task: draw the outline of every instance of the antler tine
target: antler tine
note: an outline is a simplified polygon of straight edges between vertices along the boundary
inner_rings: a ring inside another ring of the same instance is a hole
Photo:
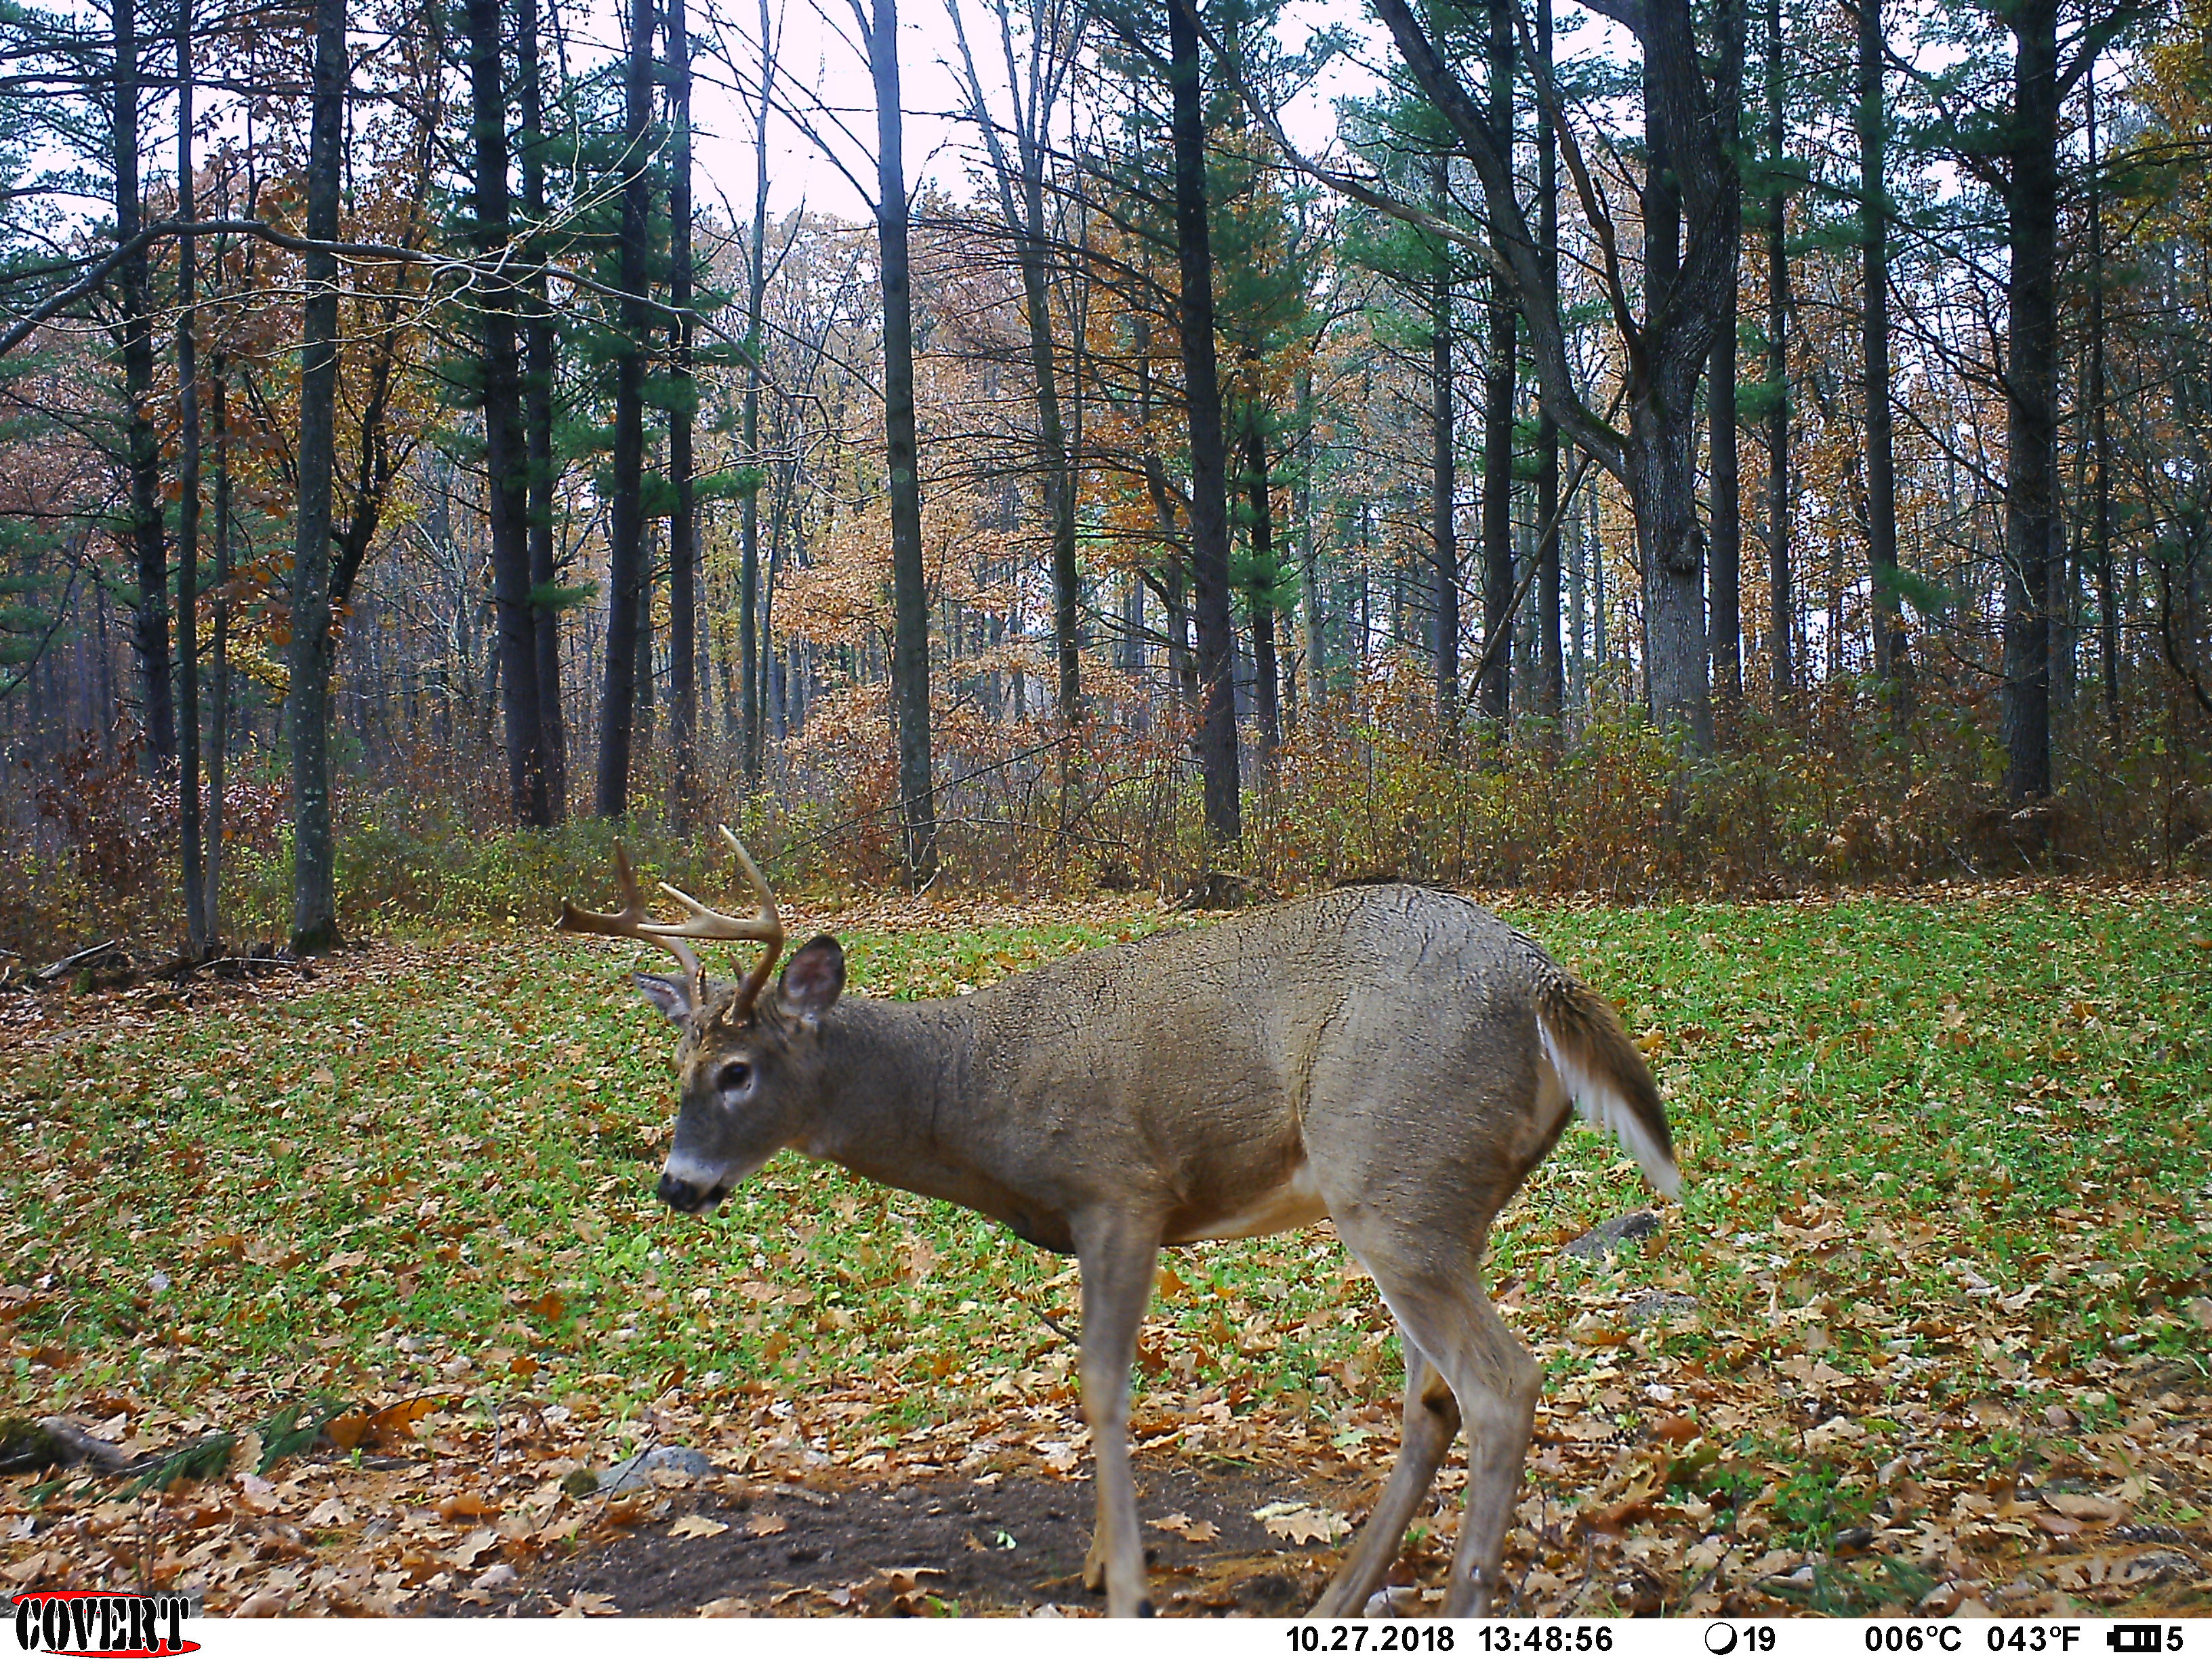
[[[678,935],[650,921],[646,898],[624,848],[618,842],[614,855],[617,889],[623,905],[618,912],[605,913],[583,910],[564,897],[559,930],[645,939],[660,944],[676,956],[689,980],[692,1003],[696,1007],[703,995],[705,982],[697,957]]]
[[[662,888],[691,913],[685,923],[675,925],[688,937],[757,940],[763,945],[763,955],[730,1006],[730,1018],[742,1017],[752,1008],[780,959],[786,933],[772,891],[754,860],[726,825],[719,825],[720,832],[746,875],[760,903],[754,916],[737,919],[712,910],[665,883]]]

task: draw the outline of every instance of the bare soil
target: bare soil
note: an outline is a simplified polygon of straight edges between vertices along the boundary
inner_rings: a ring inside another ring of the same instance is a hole
[[[693,1616],[702,1613],[789,1616],[1008,1615],[1103,1612],[1103,1601],[1080,1583],[1095,1502],[1090,1480],[1010,1473],[987,1485],[961,1475],[831,1488],[770,1482],[679,1497],[667,1517],[532,1570],[513,1584],[466,1601],[442,1595],[420,1609],[428,1614],[532,1617],[567,1611],[639,1616]],[[1296,1545],[1272,1534],[1253,1512],[1273,1503],[1343,1504],[1345,1497],[1280,1473],[1237,1464],[1139,1463],[1137,1480],[1154,1601],[1164,1614],[1288,1617],[1311,1604],[1339,1559],[1343,1543]],[[682,1535],[684,1516],[696,1516],[726,1528],[710,1536]]]

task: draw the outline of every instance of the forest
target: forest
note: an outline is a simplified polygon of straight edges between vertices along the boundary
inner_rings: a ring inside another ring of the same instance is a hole
[[[2161,1617],[2212,1606],[2212,0],[0,0],[0,1573],[1,1594],[187,1593],[213,1615],[1289,1615]]]
[[[2201,872],[2211,830],[2212,572],[2204,506],[2206,14],[2130,0],[2063,6],[1460,7],[1304,21],[1255,0],[1200,8],[1030,0],[901,21],[894,6],[692,17],[674,0],[575,18],[525,2],[301,15],[117,3],[0,17],[0,562],[7,946],[35,955],[134,932],[204,959],[250,938],[310,952],[388,917],[507,915],[598,860],[614,823],[681,860],[702,825],[732,821],[784,880],[1227,896],[1382,875],[1626,895],[2054,871]],[[901,52],[935,100],[909,163]]]

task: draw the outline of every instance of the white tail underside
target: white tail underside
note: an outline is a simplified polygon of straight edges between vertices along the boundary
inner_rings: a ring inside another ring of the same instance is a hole
[[[1578,1114],[1594,1127],[1610,1131],[1636,1161],[1653,1188],[1669,1198],[1680,1197],[1680,1174],[1673,1159],[1659,1146],[1613,1084],[1588,1072],[1557,1042],[1540,1016],[1537,1022],[1540,1042],[1546,1057]]]

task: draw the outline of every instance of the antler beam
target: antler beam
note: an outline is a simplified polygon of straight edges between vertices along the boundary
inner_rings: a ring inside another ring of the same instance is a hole
[[[726,826],[718,826],[758,897],[758,908],[751,917],[732,916],[714,909],[665,882],[659,883],[659,890],[684,907],[687,916],[678,922],[653,921],[625,848],[617,842],[614,857],[621,910],[605,913],[583,910],[564,898],[558,928],[562,931],[633,938],[659,944],[676,955],[690,978],[692,1006],[696,1008],[703,1001],[705,985],[697,957],[684,941],[757,941],[764,946],[762,957],[742,987],[730,1014],[738,1018],[750,1010],[779,959],[786,935],[772,892],[749,852]]]

